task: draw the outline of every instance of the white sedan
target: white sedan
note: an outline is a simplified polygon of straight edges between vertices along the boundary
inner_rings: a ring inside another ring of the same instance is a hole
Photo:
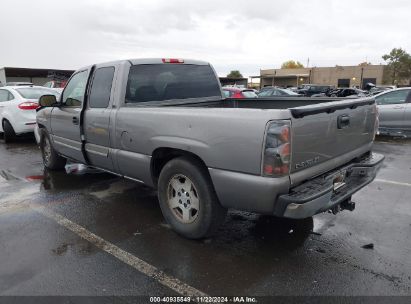
[[[38,86],[7,86],[5,87],[0,87],[0,133],[4,133],[4,139],[6,143],[11,142],[17,135],[34,132],[34,130],[36,123],[36,109],[38,106],[38,100],[41,95],[55,95],[58,99],[59,95],[58,91]]]

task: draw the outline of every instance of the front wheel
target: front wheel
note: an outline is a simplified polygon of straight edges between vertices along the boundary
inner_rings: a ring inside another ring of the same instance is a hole
[[[54,149],[51,143],[49,135],[47,131],[43,129],[40,129],[40,148],[42,153],[43,163],[46,168],[52,170],[61,170],[65,167],[66,163],[66,159],[60,156]]]
[[[224,220],[227,213],[227,209],[221,206],[219,202],[210,178],[206,169],[201,162],[189,158],[181,157],[172,160],[165,165],[160,174],[158,185],[158,192],[161,210],[166,220],[176,232],[185,237],[192,239],[197,239],[211,236],[218,228]]]

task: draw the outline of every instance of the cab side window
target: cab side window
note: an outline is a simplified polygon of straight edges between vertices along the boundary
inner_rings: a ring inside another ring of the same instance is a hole
[[[76,107],[81,107],[84,100],[85,90],[86,90],[88,71],[83,71],[74,75],[69,82],[64,90],[63,95],[62,101],[65,106]]]
[[[109,104],[114,73],[115,70],[114,67],[102,67],[104,68],[99,68],[95,71],[89,98],[89,104],[90,108],[107,108]]]
[[[406,102],[407,97],[410,92],[410,90],[397,90],[399,91],[390,92],[377,97],[376,98],[376,102],[378,105],[397,104],[401,104]]]

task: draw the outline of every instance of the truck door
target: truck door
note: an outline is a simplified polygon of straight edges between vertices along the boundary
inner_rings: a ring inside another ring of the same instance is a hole
[[[115,76],[116,68],[115,66],[105,64],[96,66],[91,79],[91,87],[84,116],[83,128],[86,142],[85,149],[89,163],[94,166],[111,171],[114,171],[110,151],[110,134],[109,130],[110,124],[110,116],[114,91],[113,81]]]
[[[378,106],[379,112],[379,119],[380,127],[387,128],[393,128],[398,129],[402,127],[404,123],[405,110],[406,104],[406,98],[410,91],[411,90],[396,90],[394,91],[385,93],[375,98]]]
[[[82,146],[80,124],[80,118],[86,90],[90,69],[85,69],[74,74],[70,79],[62,94],[59,107],[53,108],[51,119],[52,138],[57,151],[67,157],[83,163],[85,163],[85,161],[82,150]]]

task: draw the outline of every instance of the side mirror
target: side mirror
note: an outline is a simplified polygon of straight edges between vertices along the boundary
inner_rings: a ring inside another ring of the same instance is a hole
[[[55,106],[55,105],[57,102],[56,96],[54,95],[44,95],[39,98],[39,105],[42,107],[50,107]]]

